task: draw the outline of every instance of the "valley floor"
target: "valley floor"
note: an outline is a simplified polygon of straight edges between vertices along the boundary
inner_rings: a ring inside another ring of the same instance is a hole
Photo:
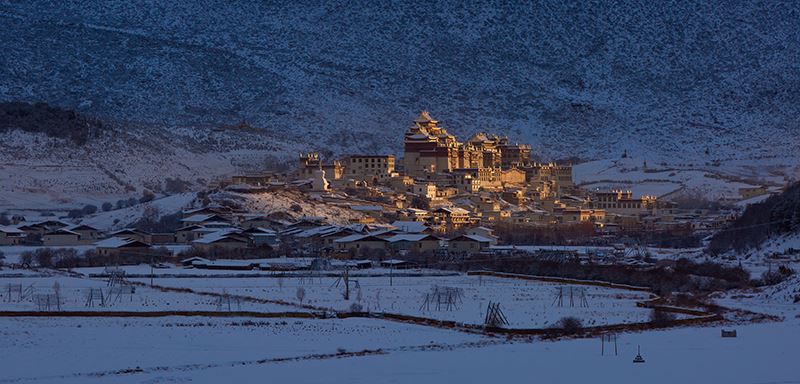
[[[781,323],[754,324],[737,327],[739,338],[721,339],[718,327],[688,328],[618,335],[618,355],[613,355],[613,347],[606,345],[606,356],[602,356],[599,338],[552,341],[508,341],[422,327],[390,324],[374,320],[273,321],[244,325],[244,319],[193,320],[166,318],[156,320],[105,320],[1,319],[0,330],[5,340],[2,348],[4,378],[0,382],[72,382],[133,383],[178,382],[220,383],[233,379],[238,382],[349,383],[483,383],[506,379],[556,383],[595,381],[622,383],[799,383],[800,373],[796,368],[797,347],[800,343],[800,325],[796,319]],[[639,345],[646,361],[643,365],[631,363]]]
[[[796,370],[797,347],[800,343],[800,307],[785,293],[797,290],[795,279],[760,293],[732,292],[716,298],[723,305],[777,316],[782,320],[759,323],[728,323],[618,334],[615,355],[613,343],[606,343],[603,357],[600,338],[545,340],[527,337],[513,338],[397,322],[376,318],[248,318],[235,315],[228,317],[217,307],[215,294],[225,292],[245,298],[271,298],[285,301],[286,305],[262,304],[244,301],[242,310],[265,312],[308,312],[290,293],[302,286],[308,294],[304,303],[339,309],[345,308],[332,276],[306,282],[298,278],[253,277],[155,278],[156,284],[191,289],[195,292],[164,291],[139,285],[134,297],[112,303],[109,308],[87,307],[81,303],[90,288],[104,288],[105,282],[99,278],[71,277],[42,271],[30,277],[8,274],[0,280],[3,288],[13,284],[35,285],[40,296],[57,282],[67,311],[90,311],[82,317],[34,317],[27,314],[0,316],[0,383],[146,383],[179,382],[210,383],[231,382],[354,383],[482,383],[500,380],[563,383],[594,381],[622,383],[800,383],[800,371]],[[396,277],[391,285],[386,277],[358,277],[366,304],[381,289],[383,304],[396,312],[480,323],[479,308],[483,301],[502,299],[508,314],[516,322],[526,318],[528,325],[542,326],[572,312],[595,321],[627,322],[631,320],[614,314],[622,308],[633,308],[630,296],[611,289],[590,291],[591,312],[580,308],[553,308],[551,295],[556,285],[460,275],[438,276]],[[420,295],[434,284],[464,288],[464,309],[452,311],[420,310]],[[108,317],[108,311],[121,310],[139,313],[187,309],[208,311],[215,316]],[[4,288],[0,295],[0,311],[38,311],[30,299],[13,302]],[[738,330],[738,338],[720,338],[722,328]],[[640,346],[645,364],[631,363]]]

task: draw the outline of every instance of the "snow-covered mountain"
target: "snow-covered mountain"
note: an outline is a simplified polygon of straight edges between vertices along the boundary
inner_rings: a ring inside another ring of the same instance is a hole
[[[656,161],[678,157],[708,160],[770,156],[800,151],[797,117],[800,109],[800,27],[800,3],[631,2],[626,4],[563,2],[513,4],[437,2],[332,1],[317,5],[208,0],[193,2],[122,1],[82,2],[0,1],[0,100],[43,101],[95,116],[162,127],[196,127],[206,129],[243,120],[291,143],[337,152],[400,151],[401,134],[418,111],[427,108],[461,137],[480,130],[499,131],[521,141],[530,141],[544,157],[575,156],[592,159],[616,157],[624,151]]]

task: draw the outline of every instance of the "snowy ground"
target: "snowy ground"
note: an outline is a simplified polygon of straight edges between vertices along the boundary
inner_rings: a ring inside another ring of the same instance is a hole
[[[477,342],[488,339],[480,336],[425,327],[365,319],[325,320],[219,318],[191,318],[168,317],[151,319],[91,318],[84,319],[64,318],[47,319],[35,318],[0,318],[0,333],[3,339],[0,349],[2,372],[0,382],[82,382],[93,379],[103,382],[114,377],[99,377],[93,374],[127,369],[160,367],[156,376],[145,381],[161,382],[177,372],[200,369],[208,365],[235,365],[256,360],[325,354],[335,354],[341,350],[354,352],[369,349],[393,349],[403,347],[409,348]]]
[[[243,382],[262,380],[298,383],[485,383],[499,380],[571,383],[595,381],[622,383],[799,383],[800,376],[795,363],[800,336],[798,321],[737,326],[738,338],[721,339],[719,327],[686,328],[618,335],[617,356],[609,345],[602,357],[600,339],[588,339],[505,343],[500,340],[487,341],[476,336],[365,319],[270,322],[254,326],[236,325],[246,320],[226,319],[198,321],[172,318],[147,320],[88,320],[0,319],[0,331],[5,341],[0,348],[5,373],[0,382],[117,383],[190,382],[200,383]],[[382,348],[381,355],[332,358],[325,357],[306,358],[309,354],[336,353],[339,347],[349,351]],[[638,345],[646,362],[642,364],[632,364]],[[139,366],[142,372],[122,372]],[[299,358],[276,361],[276,357]],[[81,354],[73,353],[80,344]]]
[[[54,295],[57,289],[62,311],[215,311],[220,310],[227,311],[229,301],[224,301],[222,310],[218,308],[219,301],[217,297],[199,295],[188,293],[164,292],[147,287],[135,286],[133,294],[127,291],[121,292],[111,288],[105,280],[95,279],[86,279],[63,276],[0,278],[0,311],[30,311],[49,310],[36,298],[42,295]],[[240,300],[231,302],[232,310],[267,312],[295,312],[303,310],[293,306],[259,303]],[[51,296],[50,310],[57,310],[53,296]],[[21,285],[24,292],[21,296],[13,287]],[[96,289],[93,293],[95,299],[89,304],[90,289]],[[98,299],[98,288],[102,293],[102,300]]]
[[[603,357],[599,338],[549,341],[525,338],[505,339],[374,319],[330,319],[170,317],[154,318],[52,318],[0,317],[0,383],[75,383],[238,382],[258,380],[305,383],[443,383],[447,382],[482,383],[505,378],[517,380],[528,378],[550,383],[569,383],[600,379],[623,383],[723,382],[728,383],[800,383],[800,373],[793,364],[800,339],[800,304],[792,303],[793,295],[800,294],[800,277],[759,291],[732,292],[715,297],[719,304],[780,316],[782,322],[691,327],[618,335],[618,356],[609,344]],[[448,277],[393,277],[391,287],[388,277],[358,277],[362,305],[380,306],[384,311],[479,323],[488,300],[499,301],[512,326],[545,326],[563,315],[582,317],[585,325],[646,320],[648,310],[634,308],[634,301],[645,298],[645,294],[590,287],[588,293],[589,308],[554,307],[551,302],[559,285],[506,279],[460,275]],[[306,291],[305,303],[346,310],[359,294],[355,288],[351,302],[345,302],[331,277],[316,279],[263,277],[257,278],[155,278],[155,284],[190,287],[196,291],[226,292],[255,297],[295,301],[298,286]],[[215,298],[186,293],[162,292],[139,286],[133,302],[122,300],[108,310],[215,310]],[[85,310],[83,293],[90,287],[105,287],[104,280],[53,276],[45,277],[1,278],[0,284],[33,282],[44,293],[58,280],[69,310]],[[463,304],[454,311],[419,310],[420,299],[432,284],[463,288]],[[7,303],[5,290],[0,290],[0,310],[35,310],[33,303]],[[277,311],[285,306],[244,304],[243,310]],[[736,328],[739,336],[733,340],[720,338],[720,328]],[[632,364],[638,345],[647,363]]]
[[[19,263],[20,257],[22,253],[27,251],[34,252],[38,249],[46,248],[55,249],[60,248],[75,249],[78,254],[81,254],[88,250],[95,249],[95,245],[60,246],[46,247],[47,246],[0,246],[0,252],[2,252],[5,257],[5,264],[12,264]],[[178,253],[189,248],[191,246],[184,244],[170,244],[162,246],[175,253]],[[160,245],[156,247],[163,247]]]
[[[665,197],[675,194],[686,193],[692,195],[700,193],[706,198],[712,200],[724,197],[739,197],[739,188],[757,186],[780,187],[797,177],[798,169],[794,160],[786,158],[742,159],[731,159],[720,162],[718,166],[700,163],[686,163],[673,160],[665,161],[643,157],[629,157],[624,159],[615,159],[597,160],[579,164],[574,167],[574,177],[576,184],[588,189],[631,189],[636,197],[647,194]]]
[[[259,298],[301,303],[296,294],[300,288],[305,294],[302,303],[320,307],[346,311],[354,304],[360,304],[364,310],[426,317],[482,325],[489,302],[499,302],[512,328],[537,328],[550,326],[564,316],[573,316],[581,318],[586,326],[649,321],[650,310],[636,307],[636,302],[649,298],[646,293],[596,287],[585,287],[587,307],[581,307],[580,292],[582,287],[512,279],[459,275],[432,277],[427,276],[411,277],[358,277],[351,280],[351,300],[343,300],[343,284],[334,277],[300,278],[203,278],[155,278],[155,285],[174,287],[187,287],[199,292],[229,293]],[[454,300],[455,304],[448,306],[446,301],[438,306],[432,293],[434,286],[463,289],[463,297]],[[559,289],[563,289],[563,307],[554,304]],[[570,306],[569,292],[572,288],[574,307]],[[429,303],[425,304],[426,294],[430,294]],[[144,282],[150,279],[132,279]]]

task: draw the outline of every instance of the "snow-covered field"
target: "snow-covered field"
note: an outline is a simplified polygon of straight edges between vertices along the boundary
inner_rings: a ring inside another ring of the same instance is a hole
[[[3,341],[0,345],[0,382],[83,382],[94,379],[98,382],[120,378],[118,371],[140,367],[155,376],[146,378],[139,374],[128,378],[137,381],[160,382],[171,381],[170,376],[180,373],[219,367],[258,364],[259,360],[298,357],[314,358],[312,355],[382,349],[414,350],[427,347],[479,343],[488,339],[481,336],[432,328],[366,319],[324,320],[170,317],[152,319],[108,318],[0,318],[0,333]],[[254,382],[258,376],[247,378],[234,375],[220,382]]]
[[[632,190],[635,196],[650,195],[668,198],[675,195],[686,194],[692,196],[702,195],[705,199],[734,198],[739,197],[739,188],[758,186],[779,187],[800,176],[800,170],[795,159],[780,157],[757,159],[733,159],[722,161],[717,165],[703,163],[679,162],[674,159],[663,159],[640,156],[621,159],[608,159],[592,161],[575,165],[573,171],[576,184],[591,190],[598,189],[602,190],[615,189]],[[754,202],[759,200],[750,199]]]
[[[599,338],[546,341],[541,339],[493,337],[377,319],[320,319],[212,317],[117,318],[99,317],[66,318],[0,317],[0,383],[66,383],[247,382],[257,380],[306,383],[442,383],[447,382],[482,383],[493,380],[528,378],[550,383],[569,383],[596,380],[629,383],[719,382],[732,383],[800,383],[800,374],[792,363],[800,337],[800,307],[791,301],[800,291],[800,278],[758,291],[733,292],[714,298],[722,305],[780,316],[784,321],[755,324],[720,324],[618,335],[616,356],[608,343],[603,357]],[[587,286],[588,308],[570,306],[565,294],[563,308],[552,304],[559,286],[567,293],[570,286],[511,279],[459,275],[455,276],[376,277],[353,276],[350,301],[343,300],[334,278],[262,277],[228,278],[155,278],[155,285],[186,287],[199,291],[299,302],[297,288],[305,290],[303,303],[345,310],[355,301],[374,310],[481,324],[488,301],[498,301],[513,327],[546,327],[562,316],[577,316],[590,325],[648,320],[649,310],[635,308],[635,301],[646,298],[647,294]],[[0,310],[37,310],[33,302],[8,302],[7,284],[35,285],[38,294],[50,292],[57,281],[67,310],[216,310],[216,298],[191,293],[163,292],[138,285],[132,301],[127,296],[108,307],[85,307],[86,292],[90,287],[108,289],[104,280],[60,276],[0,278]],[[463,301],[451,311],[419,308],[432,285],[463,288]],[[241,301],[242,310],[269,312],[282,310],[299,311],[294,307]],[[720,328],[736,328],[737,339],[721,339]],[[631,363],[639,345],[646,364]]]
[[[797,383],[800,378],[795,362],[800,333],[798,321],[737,326],[738,338],[726,339],[720,338],[720,327],[685,328],[618,335],[618,356],[607,343],[606,355],[602,357],[600,340],[596,338],[558,341],[490,340],[473,335],[367,319],[286,321],[266,321],[244,326],[246,319],[100,319],[0,319],[3,376],[0,382],[115,383],[195,382],[204,383],[269,381],[299,383],[483,383],[501,380],[558,383],[599,382],[667,384],[700,382],[742,384],[771,383]],[[346,351],[382,349],[374,355],[334,357],[340,348]],[[631,363],[640,346],[644,364]]]
[[[649,310],[636,307],[636,302],[649,298],[646,293],[596,287],[585,287],[512,279],[459,275],[458,276],[382,277],[351,277],[350,300],[343,300],[344,284],[336,277],[258,278],[155,278],[155,285],[174,287],[187,287],[199,292],[229,293],[263,299],[277,300],[300,303],[296,293],[301,289],[305,292],[302,303],[335,310],[348,311],[354,303],[360,305],[364,310],[408,315],[455,321],[470,324],[483,324],[489,302],[499,302],[512,328],[538,328],[551,326],[562,317],[571,316],[580,318],[586,326],[624,323],[647,322],[650,314]],[[463,293],[449,304],[447,295],[441,296],[442,303],[438,303],[438,296],[431,294],[436,286],[460,289]],[[563,294],[563,305],[559,307],[555,300],[560,289]],[[586,307],[581,306],[581,292],[585,292]],[[574,306],[570,306],[570,289],[572,293]],[[150,279],[132,279],[144,282]]]
[[[222,301],[223,308],[219,308],[219,297],[198,295],[189,293],[163,292],[149,287],[133,286],[133,292],[108,285],[107,281],[98,279],[86,279],[63,276],[51,276],[45,277],[37,276],[35,277],[18,277],[0,278],[0,311],[25,311],[58,310],[54,296],[57,290],[60,303],[60,310],[67,311],[227,311],[229,303],[232,310],[264,312],[295,312],[304,310],[289,306],[240,300]],[[20,286],[23,292],[21,296],[18,290]],[[51,302],[46,302],[48,294]],[[91,293],[93,300],[89,300]]]

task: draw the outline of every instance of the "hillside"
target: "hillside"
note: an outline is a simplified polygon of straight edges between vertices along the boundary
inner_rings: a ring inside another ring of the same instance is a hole
[[[770,197],[762,202],[750,205],[736,221],[728,228],[716,234],[711,241],[709,248],[712,252],[720,253],[732,250],[740,252],[753,248],[765,248],[764,253],[775,252],[782,252],[797,245],[797,238],[800,231],[800,183],[795,183],[784,190],[781,194]]]
[[[479,130],[495,130],[535,144],[536,152],[548,158],[575,155],[584,159],[606,159],[626,151],[657,161],[673,158],[733,160],[780,155],[800,150],[796,117],[800,108],[800,78],[796,58],[800,56],[799,6],[798,2],[736,3],[721,7],[707,2],[604,4],[518,4],[512,5],[403,2],[329,2],[320,7],[206,0],[192,3],[130,1],[45,3],[0,1],[0,49],[0,100],[46,102],[115,121],[151,126],[162,131],[191,126],[200,130],[246,121],[267,134],[304,146],[336,152],[399,151],[402,130],[419,110],[428,109],[461,137]],[[294,156],[296,152],[281,150],[280,155]]]

